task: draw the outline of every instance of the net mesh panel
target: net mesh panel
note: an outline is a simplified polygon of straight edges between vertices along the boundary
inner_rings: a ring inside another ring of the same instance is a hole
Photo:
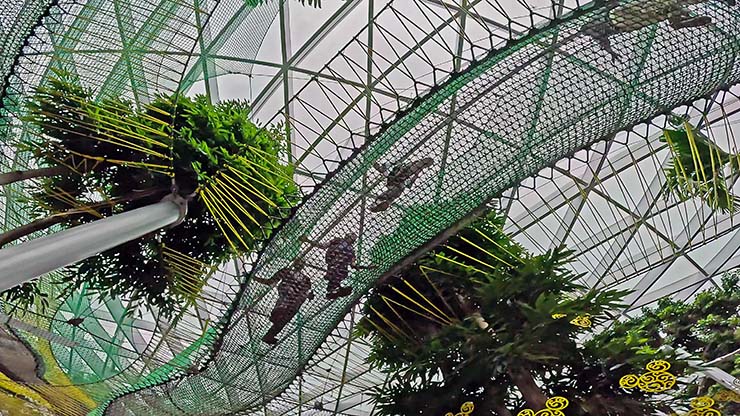
[[[38,20],[53,3],[51,0],[38,1],[18,2],[14,1],[4,2],[0,5],[0,74],[4,78],[9,73],[18,53],[30,31],[37,24]]]
[[[663,23],[612,38],[621,59],[615,61],[590,38],[576,34],[585,22],[603,17],[604,8],[568,16],[579,4],[528,2],[468,1],[468,10],[432,8],[426,1],[394,2],[378,11],[372,25],[362,29],[291,101],[291,106],[312,116],[290,121],[300,169],[314,173],[304,184],[308,190],[319,186],[264,250],[253,274],[266,279],[301,255],[312,267],[308,269],[317,295],[279,335],[280,343],[272,349],[261,342],[278,295],[263,284],[249,283],[238,293],[239,281],[224,278],[208,283],[215,299],[171,322],[160,322],[155,314],[125,318],[126,300],[95,301],[83,291],[68,299],[54,300],[46,312],[33,310],[17,316],[26,323],[65,339],[64,343],[17,327],[17,331],[43,359],[50,383],[66,396],[100,414],[108,406],[108,414],[226,414],[254,408],[280,393],[303,367],[349,307],[378,277],[484,202],[547,165],[615,131],[738,80],[740,64],[736,63],[740,17],[737,10],[714,1],[692,6],[692,11],[713,17],[713,26],[678,31]],[[254,10],[241,1],[111,1],[91,0],[84,2],[60,1],[26,39],[14,43],[26,46],[15,64],[2,97],[0,129],[6,161],[21,169],[28,167],[27,157],[13,148],[20,138],[33,138],[31,129],[19,121],[24,97],[48,78],[50,66],[78,74],[81,85],[95,89],[99,97],[128,96],[143,105],[155,94],[185,89],[200,78],[248,69],[276,10],[275,1]],[[351,297],[327,301],[323,251],[299,245],[299,235],[323,241],[356,231],[359,263],[377,265],[377,269],[352,273],[347,283],[355,289]],[[436,162],[385,213],[369,213],[368,208],[384,189],[385,179],[372,168],[373,163],[416,159],[431,156]],[[24,223],[28,216],[15,203],[34,186],[25,184],[4,187],[5,230]],[[480,39],[463,35],[459,45],[453,40],[463,15],[482,32]],[[396,56],[374,56],[364,37],[371,30]],[[222,331],[226,332],[211,363],[196,375],[181,376],[200,367]],[[71,329],[62,321],[81,314],[87,317],[81,328]],[[200,326],[203,310],[224,325]],[[545,27],[552,15],[565,18],[556,25],[528,34],[535,26]],[[425,51],[436,47],[455,59],[439,60]],[[40,6],[25,27],[30,30],[46,8]],[[342,89],[328,90],[324,83],[343,79]],[[426,19],[412,20],[409,7],[421,11]],[[13,9],[3,7],[3,31]],[[478,16],[500,16],[498,26]],[[70,405],[63,413],[81,414]],[[43,283],[50,295],[59,289]],[[220,56],[237,54],[241,61]],[[368,97],[366,82],[374,92]]]
[[[169,1],[92,1],[4,2],[0,11],[2,19],[2,79],[7,80],[0,96],[0,139],[3,153],[0,163],[3,172],[32,168],[28,155],[18,151],[18,142],[35,139],[34,128],[22,121],[24,99],[52,76],[52,68],[72,73],[81,85],[94,91],[98,98],[126,96],[139,105],[145,104],[156,94],[172,94],[203,78],[203,72],[214,66],[211,56],[222,52],[228,38],[239,35],[247,47],[245,58],[253,58],[277,10],[275,3],[256,9],[240,0],[205,3],[196,8],[191,2]],[[58,299],[63,287],[50,283],[60,277],[56,274],[41,277],[39,285],[50,303],[45,309],[38,305],[22,311],[12,304],[2,304],[5,314],[14,318],[6,325],[32,349],[44,370],[44,379],[50,384],[33,386],[53,399],[53,410],[66,415],[85,415],[132,385],[160,382],[188,370],[204,358],[213,346],[218,333],[218,319],[225,315],[239,288],[239,282],[226,271],[215,274],[204,290],[209,299],[169,321],[159,320],[155,311],[139,310],[132,312],[127,299],[107,299],[102,302],[83,288],[66,298]],[[31,217],[22,199],[37,189],[35,180],[4,186],[0,206],[5,231],[27,223]],[[195,47],[202,47],[209,55],[193,57]],[[73,326],[65,322],[72,318],[85,318],[79,326]],[[209,22],[209,36],[202,35],[204,22]],[[221,15],[209,15],[218,4]],[[242,21],[251,23],[249,27],[239,25]]]
[[[266,279],[299,256],[317,268],[309,271],[318,297],[302,306],[300,315],[283,330],[280,343],[273,348],[259,341],[271,324],[267,318],[278,297],[260,283],[250,283],[230,323],[223,344],[211,364],[201,373],[123,397],[111,408],[113,413],[143,414],[149,410],[184,415],[207,409],[223,414],[257,407],[285,388],[349,308],[383,274],[440,233],[448,229],[486,201],[548,165],[623,128],[631,126],[692,99],[706,95],[724,84],[738,82],[740,63],[736,62],[740,16],[737,11],[719,3],[699,4],[695,12],[711,16],[716,26],[679,31],[664,25],[613,37],[613,46],[622,59],[614,60],[590,39],[578,34],[586,22],[605,18],[603,8],[563,21],[475,64],[414,105],[404,115],[388,125],[359,152],[353,155],[309,197],[264,251],[253,275]],[[322,242],[351,232],[358,233],[359,263],[377,266],[374,270],[353,272],[347,282],[354,288],[353,296],[332,302],[325,299],[326,283],[321,269],[326,267],[321,249],[310,249],[298,241],[301,234]],[[384,191],[385,178],[372,168],[373,164],[420,159],[431,155],[437,161],[387,212],[369,213],[372,196]]]
[[[37,24],[39,20],[55,2],[48,0],[46,1],[33,1],[19,2],[11,1],[0,3],[0,94],[4,95],[4,91],[8,87],[10,72],[18,57],[18,53],[24,45],[29,34]],[[16,155],[15,148],[3,140],[0,144],[0,169],[5,172],[23,167],[23,158]],[[23,219],[17,211],[17,205],[10,199],[1,198],[0,203],[0,213],[3,217],[4,223],[9,228],[22,224]],[[4,106],[0,110],[0,137],[6,137],[10,134],[9,127],[3,116]],[[12,185],[4,188],[4,192],[8,193],[19,192],[18,186]]]

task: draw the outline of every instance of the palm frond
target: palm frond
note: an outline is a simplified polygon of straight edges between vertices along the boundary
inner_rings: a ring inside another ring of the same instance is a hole
[[[683,201],[696,197],[706,202],[709,206],[722,212],[735,212],[740,206],[740,199],[731,193],[727,185],[728,175],[734,177],[740,174],[740,161],[737,156],[726,152],[699,131],[686,122],[683,130],[665,130],[661,141],[668,144],[672,157],[665,169],[667,190]]]

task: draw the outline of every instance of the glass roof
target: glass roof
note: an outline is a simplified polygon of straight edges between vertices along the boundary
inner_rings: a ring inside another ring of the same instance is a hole
[[[198,43],[171,69],[161,62],[157,71],[144,73],[149,81],[175,73],[188,94],[207,93],[213,100],[242,99],[252,102],[254,114],[263,124],[290,121],[293,161],[299,161],[298,180],[307,195],[371,136],[439,84],[484,58],[490,51],[566,15],[585,2],[538,0],[395,0],[322,0],[322,8],[305,7],[294,1],[268,1],[258,8],[246,7],[244,0],[203,1],[210,14],[210,24],[199,26]],[[667,295],[685,299],[716,282],[722,272],[740,266],[740,242],[735,217],[715,211],[696,199],[682,202],[665,193],[663,171],[669,152],[659,140],[666,118],[659,117],[583,149],[504,192],[496,203],[507,215],[506,230],[532,252],[540,252],[564,244],[578,253],[574,267],[588,286],[629,288],[635,291],[628,299],[627,315]],[[246,414],[275,415],[367,415],[373,412],[367,391],[384,385],[384,375],[369,369],[364,360],[369,348],[363,341],[349,337],[362,305],[361,300],[334,330],[289,389],[258,411]],[[732,132],[740,117],[740,87],[673,111],[690,116],[693,125],[702,125],[720,146],[735,153],[738,146]],[[212,299],[177,327],[181,339],[193,341],[203,334],[208,323],[224,313],[225,305],[236,296],[239,264],[225,266],[210,287]],[[121,346],[134,361],[163,330],[149,315],[128,322],[132,334]],[[88,305],[97,318],[116,326],[123,304]],[[79,341],[94,350],[105,335]],[[452,110],[440,115],[465,124]],[[185,349],[186,342],[179,346],[167,345],[173,352]],[[64,308],[59,311],[63,317],[78,315]],[[177,56],[177,50],[160,54]],[[109,53],[90,50],[90,55]]]
[[[532,252],[541,252],[563,244],[577,252],[574,269],[583,275],[583,282],[589,286],[626,288],[636,291],[627,298],[627,315],[666,296],[687,299],[716,282],[721,274],[740,265],[740,235],[736,234],[737,218],[713,211],[699,201],[679,202],[664,192],[665,177],[662,173],[670,154],[660,139],[665,120],[659,118],[578,152],[506,192],[497,203],[507,214],[507,231]],[[500,41],[523,34],[530,28],[569,11],[575,4],[566,3],[562,9],[553,8],[548,2],[528,2],[531,10],[521,9],[521,27],[479,2],[426,0],[409,5],[395,3],[396,13],[383,15],[383,21],[374,22],[372,16],[391,2],[366,0],[348,2],[324,0],[322,10],[285,4],[276,16],[254,61],[243,71],[228,56],[215,61],[227,73],[216,79],[221,98],[243,97],[252,100],[262,120],[272,120],[274,114],[288,110],[287,116],[303,125],[317,122],[301,101],[325,103],[324,96],[359,90],[357,76],[332,71],[330,76],[324,68],[350,35],[357,36],[356,42],[373,50],[371,60],[390,63],[396,57],[387,42],[406,28],[398,21],[428,19],[431,14],[458,19],[457,31],[447,34],[448,46],[457,45],[456,51],[433,42],[420,45],[434,66],[460,68],[457,58],[498,46],[480,26],[501,36]],[[369,345],[348,336],[359,317],[360,305],[355,307],[314,356],[300,378],[264,409],[250,414],[373,415],[368,390],[383,386],[384,374],[370,370],[364,361]],[[712,138],[726,150],[739,147],[731,131],[738,122],[740,87],[714,95],[714,99],[675,109],[674,113],[692,115],[692,122],[702,125],[706,116]],[[382,83],[362,87],[393,111],[426,91],[409,80],[431,80],[434,69],[426,61],[405,66],[408,86],[388,88]],[[348,129],[376,131],[383,120],[383,108],[370,107]],[[462,18],[456,11],[474,2],[475,17]],[[301,89],[318,76],[325,91]],[[294,152],[299,158],[306,144],[298,136]],[[522,7],[522,2],[508,1],[509,10]],[[366,62],[369,54],[357,53],[356,62]],[[192,91],[206,91],[202,81]],[[334,146],[327,146],[326,158],[330,159]],[[285,97],[299,97],[286,105]],[[332,120],[317,123],[323,127]],[[534,21],[527,21],[534,10]]]

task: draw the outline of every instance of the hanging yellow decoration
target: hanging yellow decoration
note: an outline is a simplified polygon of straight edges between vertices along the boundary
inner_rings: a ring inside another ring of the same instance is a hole
[[[202,295],[203,288],[210,277],[217,269],[217,266],[212,266],[164,245],[162,245],[161,252],[164,266],[168,272],[167,275],[173,285],[173,292],[184,297],[188,302],[193,303]]]
[[[721,390],[714,395],[714,400],[721,402],[731,402],[740,403],[740,395],[734,391],[730,390]]]
[[[278,205],[261,191],[259,187],[267,187],[278,193],[283,192],[270,183],[269,177],[284,177],[282,172],[270,165],[271,161],[250,148],[250,157],[240,157],[243,166],[232,166],[227,162],[222,171],[217,174],[206,184],[198,188],[197,193],[212,216],[220,230],[234,251],[238,253],[250,252],[253,248],[248,242],[262,238],[261,234],[255,235],[252,231],[263,230],[262,226],[272,220],[270,209],[279,209]],[[264,164],[256,163],[252,160],[259,157],[268,161]]]
[[[568,407],[569,403],[568,399],[560,396],[556,396],[551,398],[547,400],[545,404],[546,408],[539,411],[535,413],[532,409],[525,409],[519,412],[516,416],[565,416],[562,410]]]
[[[711,407],[716,403],[712,398],[704,396],[693,399],[690,403],[692,410],[686,416],[721,416],[721,412]]]
[[[589,328],[593,325],[590,319],[590,315],[586,315],[582,316],[578,316],[569,322],[573,325],[583,328]]]
[[[456,414],[454,414],[451,412],[446,413],[445,416],[470,416],[472,413],[474,409],[474,403],[472,402],[464,402],[460,408],[460,412]]]
[[[676,377],[667,371],[671,367],[669,362],[662,360],[654,360],[646,365],[647,372],[639,376],[632,374],[628,374],[619,379],[620,388],[629,389],[639,388],[642,392],[657,393],[668,390],[674,386],[676,382]]]
[[[589,314],[584,315],[578,316],[570,321],[571,324],[582,328],[589,328],[593,325]],[[559,319],[563,318],[568,315],[560,313],[556,313],[550,316],[554,319]]]

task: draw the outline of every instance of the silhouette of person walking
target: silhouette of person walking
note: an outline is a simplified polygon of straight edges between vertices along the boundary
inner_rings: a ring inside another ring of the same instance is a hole
[[[277,343],[276,335],[290,322],[297,313],[304,302],[308,299],[314,299],[310,278],[303,273],[305,262],[300,259],[296,259],[291,266],[282,269],[269,279],[253,278],[257,282],[271,286],[277,282],[279,282],[277,289],[279,297],[270,316],[270,320],[273,324],[263,338],[263,341],[268,344],[273,344]]]
[[[349,268],[360,269],[372,269],[374,266],[360,266],[356,264],[356,256],[354,244],[358,236],[353,233],[349,233],[343,237],[335,238],[326,243],[320,243],[312,241],[305,236],[301,236],[301,241],[309,243],[313,247],[324,249],[326,250],[325,257],[327,267],[325,278],[328,282],[326,299],[334,299],[347,296],[352,293],[352,288],[340,285],[349,275]]]
[[[433,159],[429,157],[406,163],[399,163],[389,169],[387,165],[374,164],[375,169],[386,176],[386,190],[376,197],[377,204],[369,209],[372,212],[378,212],[383,211],[389,208],[392,202],[402,195],[403,191],[411,187],[421,174],[423,170],[427,168],[433,164]]]

